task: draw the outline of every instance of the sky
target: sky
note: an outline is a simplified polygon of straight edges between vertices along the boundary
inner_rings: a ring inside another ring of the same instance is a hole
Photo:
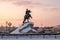
[[[42,23],[43,25],[44,26],[49,26],[60,25],[60,0],[0,0],[0,25],[6,25],[5,21],[6,22],[7,21],[12,23],[12,25],[14,25],[18,27],[18,26],[22,24],[25,13],[25,12],[27,8],[31,10],[32,11],[31,14],[33,18],[29,20],[33,22],[34,22],[35,26],[39,26],[40,27]]]

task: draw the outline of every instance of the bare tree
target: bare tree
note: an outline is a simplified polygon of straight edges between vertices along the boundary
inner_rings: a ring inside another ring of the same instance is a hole
[[[8,22],[8,26],[11,27],[12,23],[10,22]]]

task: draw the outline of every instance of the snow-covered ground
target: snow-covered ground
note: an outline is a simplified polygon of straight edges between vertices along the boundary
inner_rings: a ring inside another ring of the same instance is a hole
[[[38,36],[7,36],[1,37],[0,35],[0,40],[60,40],[60,35],[57,35],[55,39],[55,35],[49,35],[51,36],[45,35],[47,36],[40,35]]]
[[[21,38],[17,39],[0,39],[1,40],[60,40],[60,39],[48,39],[46,38],[44,39],[40,38],[42,39],[38,38],[31,38],[33,39],[29,38]]]

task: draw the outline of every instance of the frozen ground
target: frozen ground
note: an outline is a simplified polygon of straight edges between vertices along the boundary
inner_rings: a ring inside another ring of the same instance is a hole
[[[60,39],[48,39],[46,38],[44,39],[40,38],[42,39],[38,38],[31,38],[33,39],[27,38],[21,38],[17,39],[0,39],[1,40],[60,40]]]
[[[57,35],[55,38],[55,35],[49,35],[51,36],[45,35],[47,36],[38,35],[40,36],[5,36],[1,37],[0,35],[0,40],[60,40],[60,35]]]

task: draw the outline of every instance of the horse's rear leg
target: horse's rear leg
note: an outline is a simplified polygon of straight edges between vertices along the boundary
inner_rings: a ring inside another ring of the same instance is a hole
[[[24,19],[23,23],[27,20],[25,19]]]
[[[27,22],[29,22],[29,19],[27,19]]]

